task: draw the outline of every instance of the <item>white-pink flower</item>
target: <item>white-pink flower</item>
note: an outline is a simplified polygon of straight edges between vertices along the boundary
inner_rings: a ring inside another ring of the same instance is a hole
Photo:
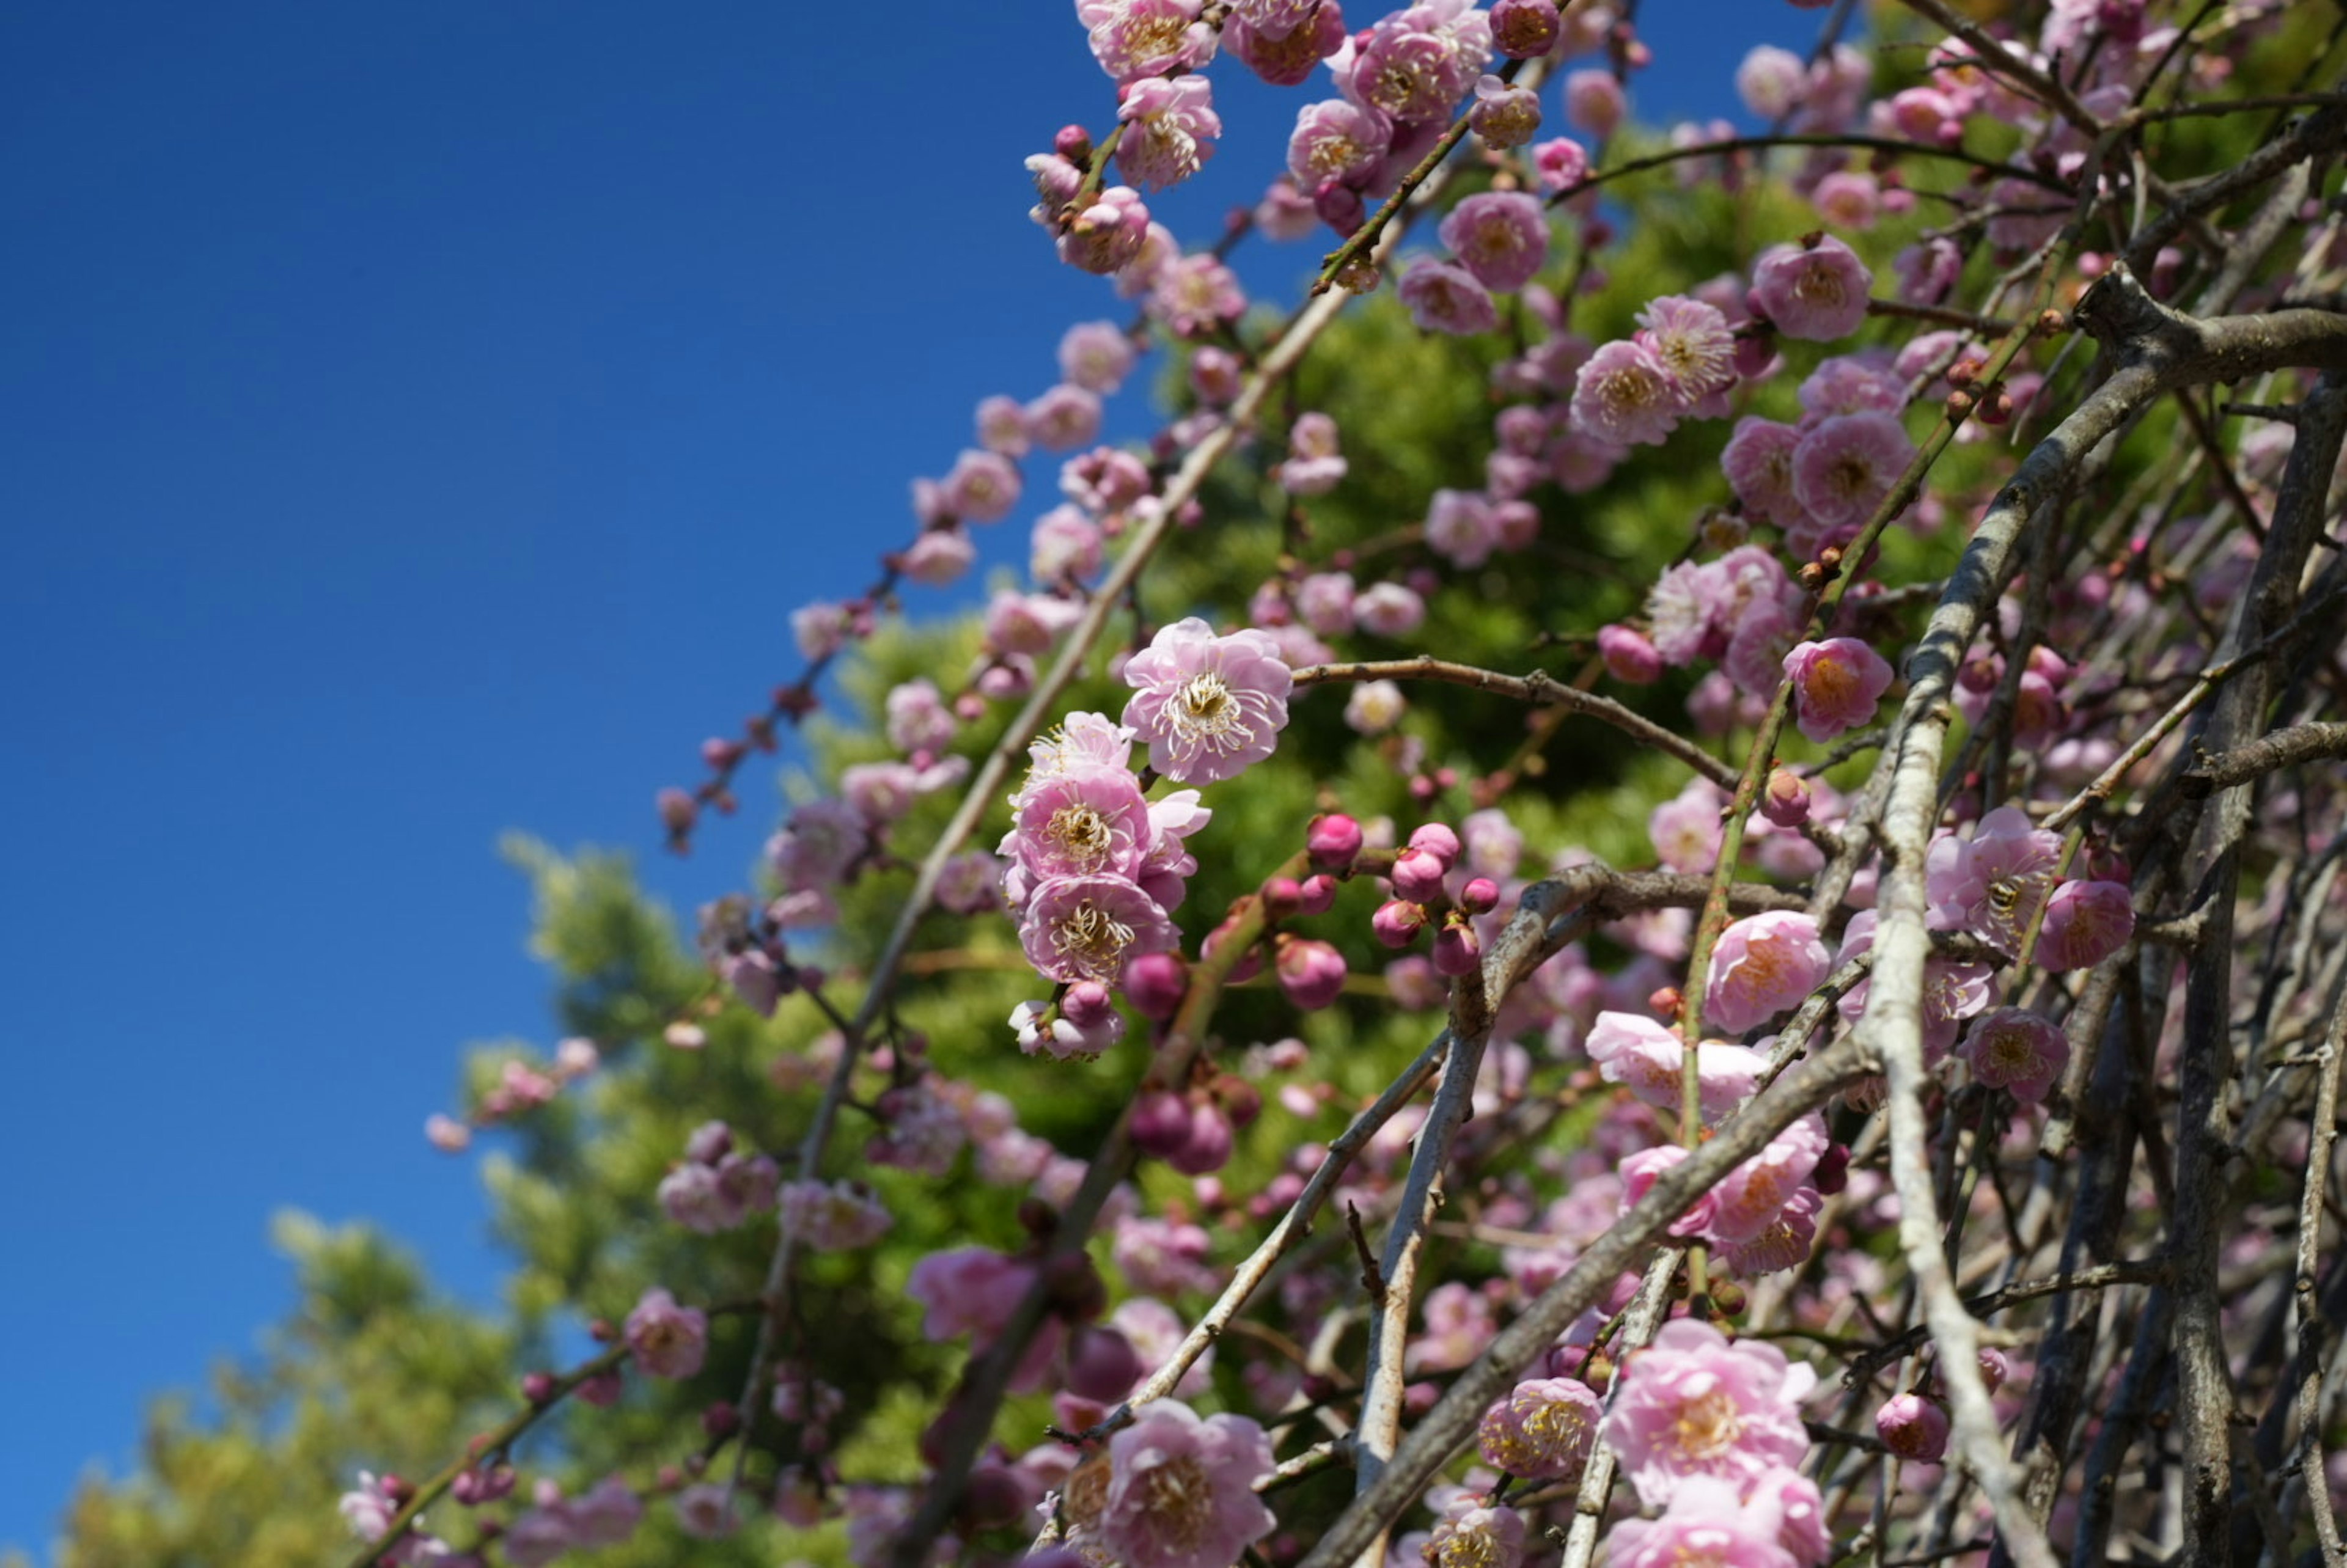
[[[1229,1413],[1203,1419],[1180,1402],[1164,1399],[1143,1407],[1132,1425],[1109,1440],[1109,1477],[1093,1530],[1123,1568],[1229,1568],[1247,1545],[1270,1532],[1277,1520],[1252,1489],[1276,1468],[1270,1442],[1260,1425]]]
[[[1764,254],[1755,268],[1750,303],[1787,336],[1806,341],[1829,342],[1854,333],[1865,319],[1872,273],[1847,245],[1831,236],[1823,236],[1812,247],[1779,246]]]
[[[1184,784],[1206,784],[1223,781],[1271,754],[1287,721],[1287,700],[1294,680],[1271,637],[1252,629],[1217,637],[1204,620],[1194,617],[1169,625],[1125,665],[1124,678],[1136,691],[1122,718],[1150,747],[1151,765],[1161,774]]]
[[[1770,911],[1735,921],[1723,931],[1713,951],[1704,1015],[1722,1029],[1740,1033],[1799,1003],[1826,977],[1830,962],[1814,920],[1797,911]]]
[[[1755,1481],[1779,1467],[1796,1467],[1809,1447],[1799,1404],[1817,1382],[1811,1368],[1788,1363],[1782,1352],[1765,1341],[1743,1340],[1731,1345],[1717,1328],[1693,1318],[1666,1323],[1651,1346],[1627,1358],[1602,1434],[1618,1455],[1642,1501],[1650,1507],[1665,1506],[1691,1478],[1715,1477],[1733,1484]]]
[[[1840,637],[1800,643],[1784,657],[1783,671],[1793,681],[1797,725],[1804,735],[1816,743],[1830,740],[1870,720],[1881,697],[1894,679],[1891,666],[1863,641]]]

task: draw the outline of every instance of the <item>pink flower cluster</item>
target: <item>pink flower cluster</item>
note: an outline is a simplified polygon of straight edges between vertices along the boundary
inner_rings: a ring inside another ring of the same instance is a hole
[[[663,1212],[677,1225],[703,1235],[736,1228],[753,1215],[774,1207],[781,1172],[774,1161],[764,1153],[735,1149],[733,1131],[723,1122],[710,1122],[698,1129],[688,1138],[685,1160],[671,1169],[660,1184],[656,1194]]]
[[[1718,306],[1693,297],[1664,296],[1652,301],[1639,316],[1641,330],[1631,338],[1604,344],[1581,367],[1570,401],[1573,427],[1583,436],[1617,446],[1663,444],[1683,417],[1722,417],[1727,413],[1725,395],[1736,380],[1734,339],[1729,320]]]

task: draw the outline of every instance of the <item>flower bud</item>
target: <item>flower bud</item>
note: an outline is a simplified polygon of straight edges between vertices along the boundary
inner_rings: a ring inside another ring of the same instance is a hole
[[[1441,859],[1423,849],[1412,847],[1403,851],[1397,858],[1389,876],[1397,897],[1413,904],[1425,904],[1440,900],[1443,895],[1443,880],[1447,866]]]
[[[1139,956],[1127,964],[1122,979],[1122,989],[1134,1008],[1145,1017],[1161,1021],[1171,1019],[1179,1007],[1187,988],[1187,969],[1181,958],[1169,952]]]
[[[698,804],[691,794],[682,789],[671,787],[661,790],[656,798],[656,809],[667,832],[672,836],[682,836],[691,831],[698,816]]]
[[[1182,1147],[1166,1154],[1167,1163],[1183,1174],[1196,1176],[1208,1175],[1225,1165],[1233,1153],[1234,1133],[1231,1122],[1212,1101],[1203,1101],[1191,1108],[1190,1135]]]
[[[1381,944],[1393,948],[1406,948],[1413,942],[1425,923],[1425,913],[1418,905],[1397,898],[1380,907],[1372,917],[1372,932]]]
[[[1129,1339],[1114,1328],[1086,1325],[1072,1330],[1068,1351],[1069,1389],[1079,1396],[1104,1404],[1123,1399],[1147,1369]]]
[[[1429,823],[1413,831],[1408,847],[1433,856],[1446,871],[1456,863],[1461,852],[1461,843],[1453,830],[1441,823]],[[1457,782],[1455,773],[1448,769],[1438,770],[1437,782],[1444,788],[1450,787]]]
[[[1805,781],[1788,769],[1780,766],[1771,770],[1760,803],[1761,813],[1768,821],[1780,828],[1796,829],[1808,821],[1811,804],[1810,792]]]
[[[1822,1195],[1829,1196],[1840,1193],[1847,1186],[1850,1158],[1850,1150],[1845,1144],[1829,1144],[1812,1171],[1809,1183]]]
[[[1610,675],[1627,684],[1646,685],[1660,679],[1665,667],[1659,652],[1648,638],[1630,627],[1612,623],[1600,629],[1596,640],[1597,651]]]
[[[1496,882],[1489,877],[1479,876],[1471,879],[1463,886],[1457,901],[1460,909],[1470,916],[1482,915],[1496,907],[1500,897],[1500,889]]]
[[[1988,1392],[1993,1394],[2009,1378],[2011,1370],[2008,1359],[2002,1350],[1990,1347],[1982,1347],[1978,1353],[1978,1368]]]
[[[550,1373],[541,1370],[527,1373],[522,1381],[522,1391],[527,1401],[533,1405],[544,1405],[554,1398],[558,1379]]]
[[[1261,1114],[1261,1094],[1245,1080],[1225,1073],[1217,1077],[1210,1087],[1213,1097],[1235,1128],[1244,1128],[1252,1124]]]
[[[1316,816],[1307,830],[1307,849],[1313,864],[1322,871],[1340,874],[1349,869],[1363,846],[1364,835],[1358,821],[1342,813]]]
[[[1917,1462],[1936,1463],[1945,1453],[1950,1424],[1949,1416],[1940,1406],[1911,1392],[1894,1397],[1878,1410],[1875,1422],[1878,1436],[1898,1457]]]
[[[1188,1104],[1183,1097],[1167,1090],[1146,1091],[1136,1100],[1128,1132],[1136,1148],[1157,1158],[1168,1158],[1190,1141],[1191,1119]]]
[[[1335,877],[1323,874],[1307,878],[1300,886],[1298,909],[1301,914],[1316,916],[1327,913],[1334,906],[1338,886]]]
[[[1053,150],[1058,156],[1078,166],[1085,165],[1092,156],[1092,145],[1088,131],[1080,125],[1071,124],[1061,128],[1053,138]]]
[[[1262,896],[1266,915],[1274,920],[1294,916],[1301,907],[1302,897],[1300,886],[1294,878],[1276,876],[1263,884]]]
[[[1472,927],[1463,923],[1447,923],[1436,936],[1432,954],[1432,962],[1438,972],[1455,978],[1474,972],[1480,962],[1480,942]]]
[[[1303,1010],[1316,1010],[1332,1004],[1341,993],[1348,972],[1342,954],[1328,942],[1307,939],[1290,939],[1280,944],[1276,962],[1278,982],[1290,1001]]]

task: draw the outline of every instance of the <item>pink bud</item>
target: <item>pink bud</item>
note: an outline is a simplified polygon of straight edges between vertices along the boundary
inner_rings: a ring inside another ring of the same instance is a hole
[[[1845,1144],[1829,1144],[1810,1174],[1810,1184],[1821,1195],[1831,1196],[1843,1191],[1847,1187],[1850,1159],[1850,1150]]]
[[[1112,1000],[1108,989],[1096,981],[1081,980],[1071,985],[1061,999],[1060,1009],[1061,1017],[1080,1030],[1089,1032],[1104,1026],[1113,1015]]]
[[[1664,671],[1664,663],[1657,650],[1646,636],[1626,626],[1612,623],[1599,630],[1596,648],[1611,676],[1628,684],[1645,685],[1656,682]]]
[[[1334,877],[1324,874],[1307,878],[1299,886],[1298,912],[1307,915],[1326,914],[1333,906],[1337,893],[1338,885]]]
[[[1457,861],[1461,852],[1460,841],[1450,828],[1440,823],[1429,823],[1413,831],[1408,847],[1432,855],[1446,871]],[[1445,789],[1456,784],[1456,773],[1447,768],[1437,771],[1436,782]]]
[[[1418,905],[1398,898],[1382,906],[1372,916],[1372,932],[1380,943],[1389,948],[1398,948],[1408,947],[1415,940],[1425,921],[1424,912]]]
[[[690,794],[679,788],[671,787],[661,790],[656,797],[656,809],[667,831],[672,835],[680,836],[690,832],[697,818],[699,805]]]
[[[522,1389],[526,1400],[533,1405],[542,1405],[553,1399],[557,1381],[552,1374],[545,1371],[534,1371],[526,1375],[522,1381]]]
[[[1500,898],[1500,888],[1492,878],[1478,876],[1468,881],[1462,888],[1457,901],[1460,907],[1470,916],[1482,915],[1496,907]]]
[[[1882,1440],[1897,1456],[1918,1462],[1935,1463],[1944,1455],[1950,1425],[1948,1415],[1940,1406],[1911,1392],[1894,1397],[1881,1407],[1876,1416],[1876,1430]]]
[[[471,1130],[463,1122],[444,1114],[436,1113],[427,1118],[425,1130],[427,1140],[436,1148],[446,1153],[458,1153],[466,1148],[471,1139]]]
[[[1263,967],[1263,958],[1259,947],[1253,947],[1235,962],[1229,972],[1230,983],[1242,983],[1260,973]],[[1226,942],[1231,940],[1235,927],[1233,919],[1226,919],[1208,933],[1202,945],[1202,958],[1214,958]]]
[[[1053,149],[1059,156],[1079,165],[1085,163],[1091,157],[1092,146],[1088,131],[1082,126],[1071,124],[1061,128],[1054,136]]]
[[[1778,767],[1771,771],[1760,802],[1761,813],[1768,821],[1780,828],[1796,829],[1808,821],[1812,796],[1806,782],[1788,769]]]
[[[1191,1134],[1190,1111],[1184,1098],[1167,1090],[1145,1091],[1136,1101],[1128,1131],[1133,1144],[1143,1153],[1164,1159],[1187,1143]]]
[[[732,1402],[721,1399],[712,1402],[702,1413],[701,1423],[705,1433],[712,1437],[727,1437],[739,1429],[742,1420]]]
[[[1265,882],[1262,891],[1266,914],[1274,919],[1284,918],[1295,915],[1302,906],[1302,888],[1294,878],[1276,876]]]
[[[1181,958],[1170,952],[1140,956],[1127,964],[1121,982],[1127,998],[1143,1016],[1161,1022],[1174,1016],[1187,988],[1187,968]]]
[[[1389,875],[1389,880],[1398,897],[1414,904],[1423,904],[1439,900],[1443,895],[1443,878],[1447,867],[1441,859],[1423,849],[1413,847],[1404,851],[1397,859]]]
[[[1456,978],[1473,972],[1480,963],[1480,942],[1471,927],[1460,923],[1448,923],[1437,933],[1432,952],[1432,963],[1439,973]]]
[[[1978,1352],[1978,1367],[1988,1391],[1993,1394],[2010,1378],[2010,1365],[2003,1351],[1992,1347],[1982,1347]]]
[[[1115,1329],[1086,1325],[1076,1327],[1071,1334],[1067,1356],[1069,1389],[1080,1396],[1103,1404],[1123,1399],[1147,1369],[1129,1339]]]
[[[1340,873],[1349,869],[1363,846],[1364,835],[1358,821],[1345,814],[1328,814],[1316,817],[1307,829],[1307,848],[1314,866],[1324,871]]]
[[[1212,1173],[1225,1165],[1233,1153],[1234,1129],[1221,1109],[1211,1101],[1202,1101],[1191,1109],[1190,1135],[1183,1146],[1164,1156],[1174,1169],[1186,1175],[1199,1176]]]
[[[1342,954],[1331,944],[1319,940],[1292,939],[1280,945],[1276,967],[1280,986],[1291,1002],[1304,1010],[1316,1010],[1332,1004],[1341,993],[1348,972]]]

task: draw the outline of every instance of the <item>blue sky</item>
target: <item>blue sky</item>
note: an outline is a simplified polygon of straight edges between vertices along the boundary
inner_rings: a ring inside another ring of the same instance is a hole
[[[1102,283],[1060,268],[1030,223],[1021,160],[1070,118],[1106,128],[1114,100],[1066,5],[897,5],[883,28],[766,3],[346,5],[220,2],[16,8],[0,27],[0,643],[11,690],[0,747],[13,895],[0,936],[8,990],[0,1343],[0,1541],[44,1552],[76,1476],[129,1464],[145,1398],[247,1351],[290,1298],[265,1226],[279,1205],[377,1221],[413,1242],[453,1288],[486,1297],[497,1278],[473,1169],[423,1144],[421,1119],[447,1100],[465,1043],[508,1035],[546,1041],[545,981],[527,956],[524,887],[493,853],[501,831],[640,848],[649,880],[680,906],[726,889],[756,848],[766,777],[746,774],[748,811],[682,865],[656,852],[652,790],[693,778],[692,750],[794,671],[785,616],[804,598],[851,593],[909,527],[906,482],[949,465],[981,395],[1042,391],[1064,325],[1121,312]],[[1814,14],[1685,0],[1651,8],[1658,62],[1636,97],[1646,115],[1722,112],[1744,47],[1807,37]],[[1231,138],[1204,185],[1159,207],[1192,240],[1262,188],[1302,95],[1246,89],[1232,68],[1214,73]],[[1249,258],[1251,283],[1286,285],[1311,261],[1311,245]],[[1024,553],[1017,519],[989,540],[996,559]],[[1134,433],[1146,416],[1129,390],[1112,427]]]

